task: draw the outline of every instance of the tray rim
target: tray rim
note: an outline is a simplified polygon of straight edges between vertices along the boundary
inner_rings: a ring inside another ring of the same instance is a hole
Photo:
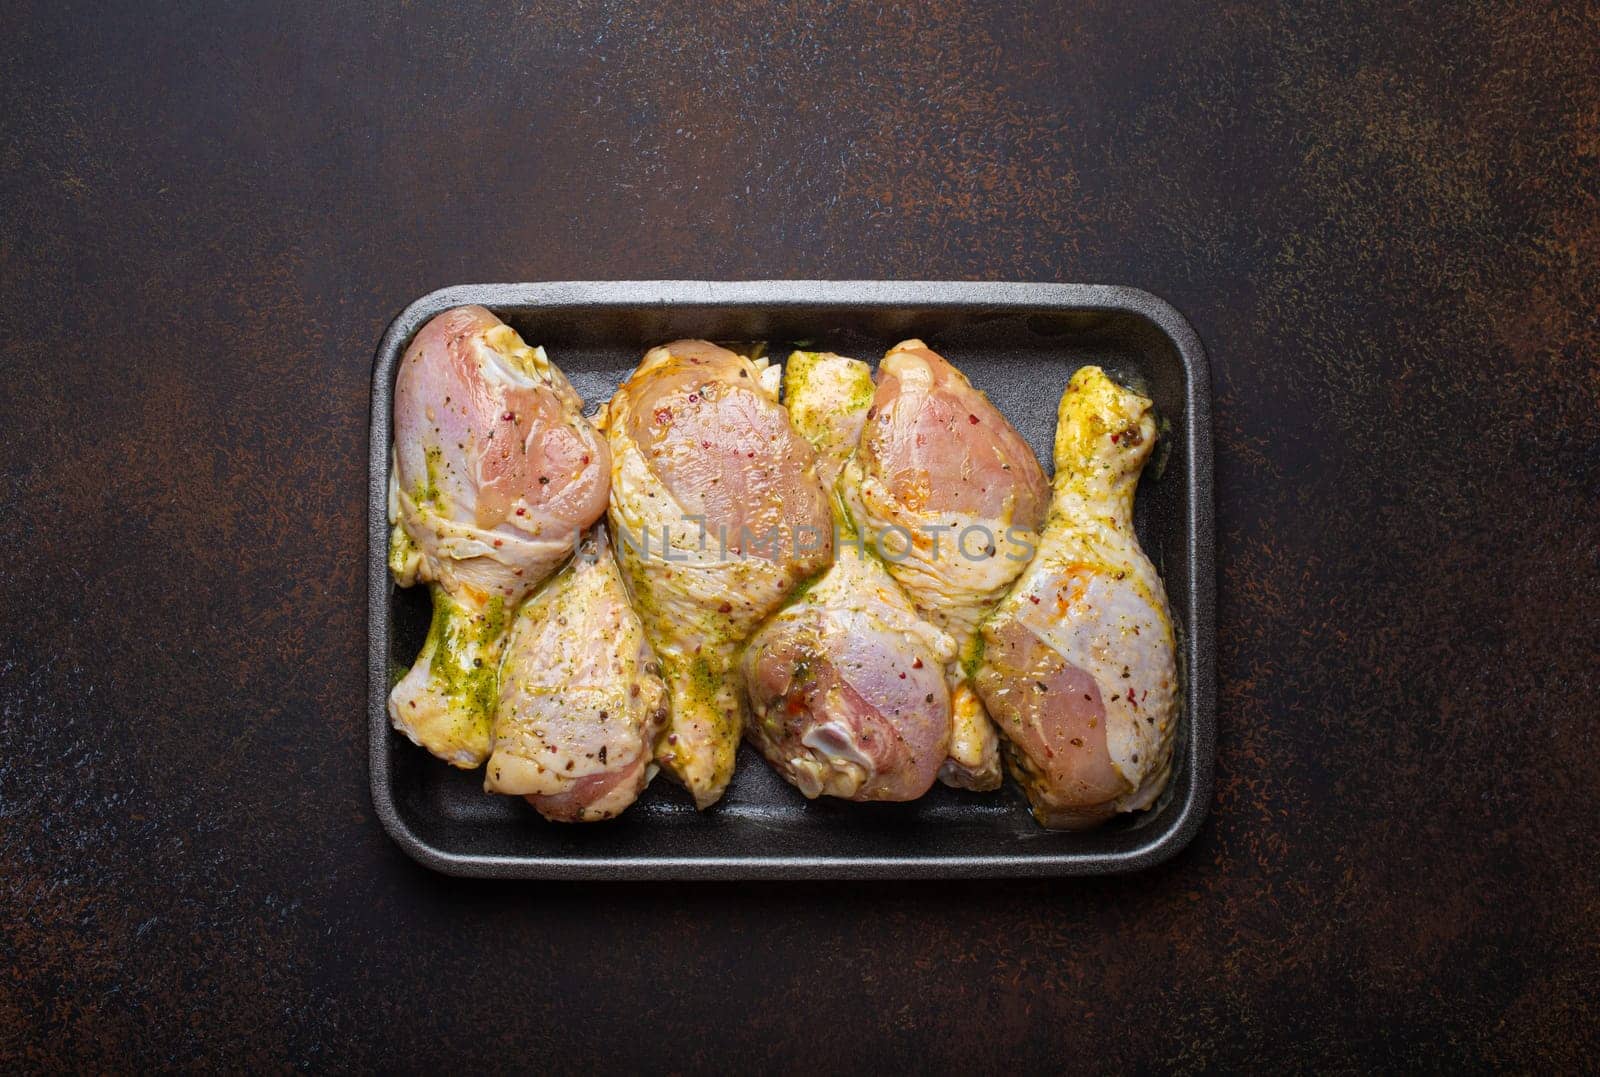
[[[368,457],[368,757],[372,802],[384,831],[414,860],[441,873],[465,877],[588,880],[722,880],[1054,877],[1122,873],[1147,869],[1170,859],[1193,840],[1209,809],[1213,791],[1216,737],[1214,488],[1210,372],[1205,350],[1193,328],[1171,304],[1149,292],[1132,286],[1038,282],[795,280],[740,281],[680,280],[563,281],[456,285],[432,291],[411,302],[393,318],[380,339],[373,362]],[[405,822],[394,798],[387,750],[391,733],[387,710],[389,649],[386,619],[389,607],[387,492],[394,370],[404,344],[429,317],[468,302],[490,307],[699,306],[755,306],[779,309],[912,306],[993,311],[1046,308],[1136,315],[1160,329],[1175,346],[1183,367],[1189,415],[1186,430],[1188,617],[1181,645],[1189,678],[1185,697],[1187,793],[1171,820],[1143,843],[1127,850],[940,856],[686,856],[636,857],[508,856],[456,852],[429,844]]]

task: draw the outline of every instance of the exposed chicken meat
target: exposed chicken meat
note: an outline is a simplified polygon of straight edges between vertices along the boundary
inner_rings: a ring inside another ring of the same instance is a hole
[[[647,634],[661,662],[672,702],[668,730],[656,753],[659,763],[688,789],[702,809],[719,799],[732,775],[743,718],[735,663],[746,638],[801,582],[827,566],[832,555],[828,508],[811,446],[794,431],[767,370],[747,358],[704,341],[681,341],[652,349],[610,402],[604,420],[613,455],[610,523],[620,566]]]
[[[891,576],[906,590],[919,614],[954,637],[959,657],[946,668],[951,689],[952,733],[948,762],[939,776],[949,784],[972,789],[996,789],[1002,780],[996,734],[965,674],[975,657],[977,624],[1027,564],[1044,513],[1049,486],[1031,448],[998,410],[956,368],[915,338],[894,346],[880,365],[875,396],[858,450],[846,466],[843,483],[857,526],[876,539]]]
[[[1178,702],[1174,634],[1162,581],[1137,541],[1132,522],[1134,491],[1157,436],[1149,400],[1118,385],[1092,365],[1075,373],[1059,406],[1053,499],[1036,558],[983,625],[984,653],[974,680],[1007,743],[1007,759],[1042,825],[1055,828],[1090,827],[1118,813],[1151,807],[1168,781]]]
[[[874,552],[855,535],[843,506],[836,501],[835,517],[842,536],[833,566],[788,606],[765,623],[748,644],[741,666],[753,713],[746,734],[778,772],[810,798],[823,794],[855,800],[908,800],[921,796],[932,784],[947,754],[950,732],[950,705],[944,670],[956,653],[953,639],[921,619]],[[834,483],[857,443],[875,392],[867,365],[829,353],[794,352],[785,366],[785,401],[797,429],[818,451],[818,468],[826,481]]]
[[[500,691],[484,788],[490,792],[524,795],[543,816],[558,821],[594,821],[615,817],[635,800],[655,771],[652,750],[667,717],[666,688],[638,617],[631,608],[602,526],[593,530],[569,565],[523,604],[515,616],[500,671]]]
[[[430,583],[435,610],[428,637],[412,669],[392,690],[388,707],[394,725],[414,741],[458,767],[477,767],[488,755],[490,721],[497,695],[496,670],[514,606],[572,553],[580,533],[604,512],[610,480],[607,444],[581,414],[582,401],[540,348],[529,348],[515,332],[483,307],[468,306],[441,313],[421,328],[401,359],[394,398],[394,457],[390,485],[390,567],[399,584]]]

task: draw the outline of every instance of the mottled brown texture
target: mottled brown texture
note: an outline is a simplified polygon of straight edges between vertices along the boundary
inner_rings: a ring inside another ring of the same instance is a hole
[[[552,4],[528,10],[461,5],[90,5],[9,4],[0,46],[0,614],[0,1062],[24,1066],[433,1069],[472,1066],[709,1069],[734,1060],[793,1070],[821,1056],[855,1069],[1104,1068],[1587,1066],[1600,1046],[1600,771],[1592,757],[1600,699],[1600,17],[1585,5],[1137,5]],[[1175,302],[1210,348],[1217,401],[1220,734],[1215,809],[1194,845],[1161,869],[1133,878],[991,885],[509,885],[445,880],[409,862],[374,822],[365,768],[364,444],[371,349],[391,314],[424,290],[468,280],[766,276],[1052,279],[1139,284]]]

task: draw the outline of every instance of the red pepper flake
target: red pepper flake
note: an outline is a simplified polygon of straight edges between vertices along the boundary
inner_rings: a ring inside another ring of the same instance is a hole
[[[979,424],[980,420],[975,414],[969,414],[968,418],[970,424],[975,425]]]
[[[907,674],[903,671],[899,673],[899,679],[907,679]]]
[[[516,515],[521,516],[526,516],[526,511],[524,507],[520,507],[516,509]]]
[[[1119,442],[1120,433],[1114,433],[1109,436],[1114,445]]]
[[[872,405],[869,409],[866,417],[869,421],[876,417],[877,411],[876,405]]]
[[[920,658],[916,658],[913,663],[912,668],[915,669],[919,669],[923,668],[923,663]]]
[[[665,424],[670,423],[672,416],[671,409],[666,407],[659,407],[653,413],[654,421],[658,424]]]
[[[493,546],[497,548],[503,546],[503,540],[496,538],[493,543]]]
[[[707,440],[702,440],[702,449],[708,449],[711,447],[711,443]]]
[[[1040,598],[1035,595],[1029,595],[1029,600],[1031,603],[1036,605],[1040,603]]]
[[[699,400],[699,395],[696,393],[690,393],[687,398],[689,403],[697,403]]]
[[[732,605],[727,602],[723,602],[718,609],[719,613],[727,614],[732,612]]]
[[[505,411],[501,417],[503,421],[514,422],[516,417],[513,411]]]

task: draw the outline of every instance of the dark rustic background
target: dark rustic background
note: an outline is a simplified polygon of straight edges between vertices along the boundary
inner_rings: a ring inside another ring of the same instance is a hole
[[[605,1068],[1080,1068],[1593,1066],[1600,987],[1600,769],[1594,764],[1600,594],[1600,14],[1571,5],[1065,5],[764,3],[479,5],[93,4],[10,2],[0,26],[0,497],[0,1061],[36,1067]],[[1173,301],[1210,347],[1217,403],[1220,743],[1214,812],[1191,849],[1135,878],[1049,883],[870,885],[507,885],[447,880],[411,864],[379,830],[368,797],[364,727],[363,476],[370,355],[385,323],[412,297],[450,282],[576,278],[809,276],[1056,280],[1139,284]]]

